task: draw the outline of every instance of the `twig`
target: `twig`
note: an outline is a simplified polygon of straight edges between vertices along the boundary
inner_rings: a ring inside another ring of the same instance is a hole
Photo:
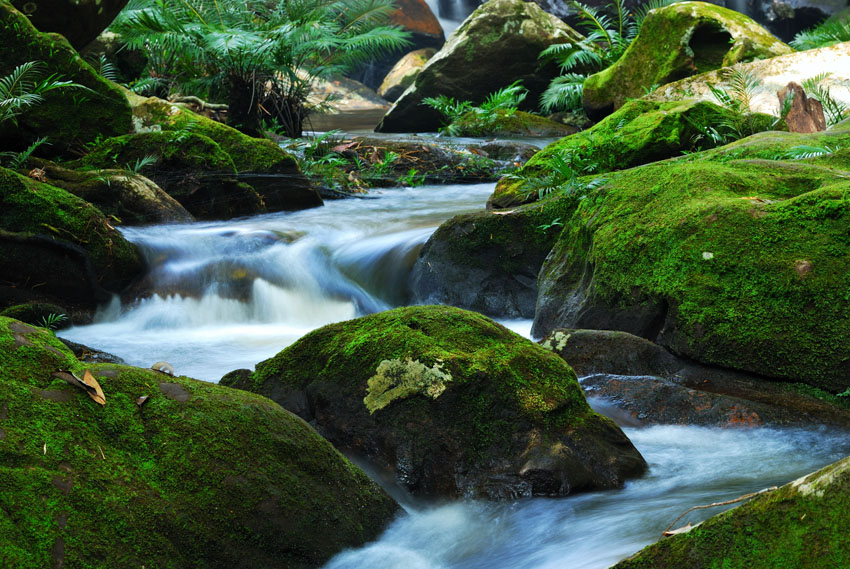
[[[207,109],[214,110],[228,110],[228,104],[221,104],[209,103],[195,96],[182,96],[180,97],[176,97],[170,102],[179,103],[193,103],[199,106],[203,110]]]
[[[766,488],[759,491],[743,495],[737,498],[731,500],[703,505],[694,506],[687,510],[675,519],[663,532],[662,536],[668,532],[677,522],[690,512],[695,510],[727,505],[743,501],[754,497],[760,494],[776,490],[777,486]]]

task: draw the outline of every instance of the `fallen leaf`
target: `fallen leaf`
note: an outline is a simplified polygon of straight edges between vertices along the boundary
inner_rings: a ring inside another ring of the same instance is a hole
[[[168,375],[175,376],[175,371],[172,365],[167,362],[161,361],[154,363],[151,367],[152,370],[167,374]]]
[[[103,406],[105,406],[106,401],[104,393],[101,387],[89,370],[85,370],[84,376],[82,381],[91,388],[87,390],[88,394],[95,402]]]
[[[142,407],[148,400],[150,396],[144,395],[142,396],[141,396],[137,399],[136,404],[138,407]]]

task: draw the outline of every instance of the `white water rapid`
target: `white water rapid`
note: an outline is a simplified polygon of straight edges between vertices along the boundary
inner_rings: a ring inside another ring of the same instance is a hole
[[[143,247],[152,271],[140,289],[145,300],[103,308],[95,324],[68,329],[61,336],[123,357],[128,363],[146,367],[159,360],[170,361],[178,373],[213,381],[232,369],[249,367],[273,355],[310,330],[327,323],[406,303],[408,272],[422,244],[441,222],[458,213],[482,209],[493,184],[465,186],[426,187],[376,191],[372,198],[331,201],[321,208],[228,221],[124,229],[128,238]],[[691,506],[726,500],[798,477],[850,454],[850,439],[842,431],[788,429],[709,429],[697,427],[626,428],[626,432],[650,464],[649,473],[620,490],[583,494],[561,499],[530,499],[500,504],[465,501],[428,506],[403,498],[408,513],[401,515],[374,544],[342,553],[328,563],[327,569],[603,569],[656,539],[669,523]],[[511,323],[511,327],[528,336],[529,321]],[[702,518],[717,512],[703,509]],[[702,519],[695,514],[681,522]]]
[[[494,184],[475,184],[395,189],[370,192],[370,198],[328,201],[324,207],[296,212],[272,214],[237,220],[123,229],[125,236],[142,248],[151,268],[145,289],[155,294],[125,306],[116,301],[99,312],[93,325],[74,327],[59,334],[65,338],[117,355],[129,364],[147,367],[160,360],[172,363],[177,373],[215,382],[232,369],[247,368],[271,356],[316,327],[407,303],[407,274],[421,247],[438,225],[457,213],[481,210]]]

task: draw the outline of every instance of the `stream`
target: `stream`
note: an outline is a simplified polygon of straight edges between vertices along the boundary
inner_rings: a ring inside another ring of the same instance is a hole
[[[159,360],[171,363],[179,374],[216,382],[230,370],[253,367],[310,331],[325,324],[409,303],[406,280],[420,248],[441,222],[458,213],[481,210],[494,184],[407,187],[374,191],[367,198],[329,201],[324,207],[227,221],[121,229],[126,237],[141,247],[151,267],[142,299],[125,305],[118,300],[100,310],[94,324],[67,329],[60,336],[119,356],[129,364],[147,367]],[[712,429],[680,425],[623,429],[650,464],[649,473],[619,490],[581,494],[563,499],[536,498],[507,503],[464,501],[445,504],[423,504],[397,494],[406,510],[375,543],[337,555],[326,568],[485,569],[606,568],[656,539],[668,524],[691,506],[726,500],[773,485],[782,484],[850,454],[848,434],[826,429]],[[502,322],[527,337],[531,321]],[[697,521],[718,512],[717,508],[693,513],[680,522]]]

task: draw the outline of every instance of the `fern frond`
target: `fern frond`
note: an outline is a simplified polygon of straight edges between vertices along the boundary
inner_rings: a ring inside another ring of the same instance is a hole
[[[572,73],[568,73],[558,77],[553,80],[541,96],[540,102],[541,108],[548,112],[553,112],[557,110],[569,110],[578,108],[582,105],[583,87],[586,76],[582,74]]]
[[[850,41],[850,21],[845,21],[838,19],[829,19],[814,28],[800,32],[788,43],[794,48],[799,51],[809,50],[832,45],[839,43]]]

